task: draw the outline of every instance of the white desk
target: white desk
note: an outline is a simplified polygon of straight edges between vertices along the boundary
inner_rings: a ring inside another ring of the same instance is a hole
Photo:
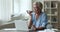
[[[39,31],[37,32],[56,32],[54,30],[46,29],[45,30]]]
[[[14,21],[15,23],[16,29],[19,30],[26,30],[24,31],[28,30],[27,25],[26,21],[27,22],[28,21],[19,20]],[[46,29],[42,31],[37,31],[40,32],[55,32],[54,29]]]

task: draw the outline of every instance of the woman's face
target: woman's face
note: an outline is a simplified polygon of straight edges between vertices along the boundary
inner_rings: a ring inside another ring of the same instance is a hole
[[[40,8],[41,9],[39,4],[38,3],[34,3],[33,6],[34,10],[36,13],[40,12]]]

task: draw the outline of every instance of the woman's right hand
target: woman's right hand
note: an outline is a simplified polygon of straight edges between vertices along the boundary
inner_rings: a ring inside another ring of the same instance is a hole
[[[27,13],[31,16],[33,15],[31,13],[34,11],[27,10]]]

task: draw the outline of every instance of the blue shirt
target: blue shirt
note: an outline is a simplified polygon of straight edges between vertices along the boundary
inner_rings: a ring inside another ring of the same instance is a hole
[[[37,20],[36,19],[34,11],[32,14],[32,21],[34,26],[35,24],[36,28],[41,27],[46,27],[47,21],[47,15],[43,12],[42,12]]]

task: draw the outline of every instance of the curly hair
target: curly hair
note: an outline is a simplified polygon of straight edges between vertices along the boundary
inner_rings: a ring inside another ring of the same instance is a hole
[[[41,2],[37,1],[32,3],[35,4],[36,4],[40,6],[42,10],[43,7],[43,4]]]

